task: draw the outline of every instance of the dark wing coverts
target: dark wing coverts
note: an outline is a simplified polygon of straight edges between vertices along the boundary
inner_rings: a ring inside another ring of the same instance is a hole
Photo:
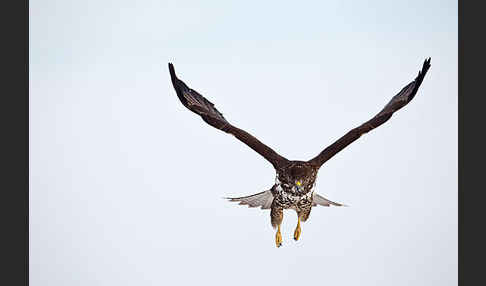
[[[388,104],[374,117],[360,126],[353,129],[331,145],[324,149],[320,154],[309,161],[314,166],[319,167],[337,153],[356,140],[363,134],[368,132],[381,125],[391,117],[393,113],[409,103],[415,96],[423,80],[426,73],[430,67],[430,58],[424,62],[421,72],[420,70],[416,79],[403,88],[398,94],[394,96]]]
[[[241,141],[257,152],[270,162],[276,168],[277,168],[289,161],[281,156],[269,147],[264,144],[250,134],[232,125],[224,118],[223,114],[218,111],[210,101],[194,90],[190,89],[185,83],[177,78],[173,65],[169,62],[169,69],[172,82],[178,97],[184,106],[201,117],[205,122],[214,127],[225,132],[233,135]]]

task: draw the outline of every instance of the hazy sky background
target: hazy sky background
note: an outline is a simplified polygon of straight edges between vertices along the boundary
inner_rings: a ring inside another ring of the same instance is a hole
[[[93,1],[30,1],[30,285],[299,285],[457,285],[457,1]],[[292,240],[297,217],[293,211],[286,211],[282,227],[283,247],[276,249],[268,211],[243,207],[223,200],[223,196],[242,196],[266,190],[274,183],[275,172],[269,163],[237,139],[211,127],[181,105],[171,85],[166,62],[172,61],[180,78],[211,100],[230,122],[251,133],[289,159],[308,160],[339,137],[377,113],[402,87],[414,79],[425,58],[430,56],[432,65],[415,99],[383,125],[358,140],[326,163],[320,171],[315,191],[332,200],[350,205],[346,208],[314,208],[298,242]]]

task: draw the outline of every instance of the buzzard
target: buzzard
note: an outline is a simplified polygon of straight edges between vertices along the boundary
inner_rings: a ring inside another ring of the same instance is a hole
[[[169,69],[172,82],[179,99],[185,107],[197,114],[208,124],[224,132],[231,134],[257,152],[272,164],[276,172],[275,184],[268,190],[248,196],[227,199],[234,202],[251,207],[261,207],[261,209],[270,209],[271,224],[276,231],[275,242],[277,247],[281,247],[282,241],[280,226],[283,221],[283,209],[292,209],[296,211],[298,219],[296,228],[294,232],[294,239],[298,240],[301,233],[300,223],[308,219],[312,207],[317,205],[326,206],[344,206],[344,205],[330,200],[314,192],[313,188],[319,168],[327,161],[337,153],[366,133],[383,124],[398,110],[409,103],[415,96],[430,66],[430,57],[424,61],[422,69],[414,80],[407,85],[386,104],[384,108],[372,118],[361,125],[351,130],[313,158],[307,161],[288,160],[250,134],[228,122],[212,103],[196,91],[188,87],[184,82],[177,78],[173,64],[169,63]]]

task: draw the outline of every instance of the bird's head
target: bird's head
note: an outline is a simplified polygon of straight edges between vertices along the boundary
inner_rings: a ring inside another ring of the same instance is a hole
[[[314,169],[306,164],[300,164],[295,162],[279,176],[279,179],[285,187],[293,189],[301,192],[305,190],[310,190],[312,185],[314,184],[315,178],[315,173]]]

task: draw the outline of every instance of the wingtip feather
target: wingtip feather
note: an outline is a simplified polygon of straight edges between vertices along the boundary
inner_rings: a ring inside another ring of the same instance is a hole
[[[430,67],[431,66],[430,61],[431,63],[431,57],[430,57],[426,59],[425,59],[422,69],[422,73],[425,74]]]
[[[175,70],[173,64],[169,62],[168,65],[170,73],[172,80],[175,80],[177,78],[175,72]]]

